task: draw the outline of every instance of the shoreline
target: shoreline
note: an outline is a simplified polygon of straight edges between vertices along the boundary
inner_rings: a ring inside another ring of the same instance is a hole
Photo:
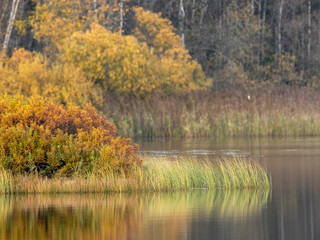
[[[0,194],[46,194],[69,193],[99,193],[150,192],[163,192],[186,191],[197,189],[215,190],[250,189],[269,189],[271,186],[271,181],[266,171],[257,161],[241,158],[209,159],[198,160],[182,157],[177,160],[169,157],[156,158],[154,157],[143,157],[144,162],[142,167],[138,167],[127,176],[112,173],[102,176],[97,173],[92,173],[85,176],[61,177],[56,176],[52,178],[40,177],[34,174],[22,175],[13,175],[8,172],[2,171],[0,174]]]

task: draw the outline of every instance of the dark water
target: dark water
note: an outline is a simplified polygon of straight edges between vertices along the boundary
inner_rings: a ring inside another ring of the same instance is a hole
[[[320,239],[320,139],[235,139],[222,141],[203,139],[181,141],[177,140],[166,140],[149,142],[145,141],[140,142],[145,152],[152,152],[159,155],[165,154],[180,155],[178,154],[242,156],[259,158],[267,168],[272,177],[273,186],[271,191],[216,191],[196,190],[186,193],[105,194],[93,195],[49,195],[2,197],[0,204],[0,239],[87,239],[91,240],[98,239],[230,239],[288,239],[292,240],[309,239]]]

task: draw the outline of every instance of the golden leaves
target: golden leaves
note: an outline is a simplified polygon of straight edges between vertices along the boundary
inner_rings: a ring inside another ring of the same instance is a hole
[[[158,14],[152,13],[135,8],[137,21],[139,26],[135,32],[134,36],[124,36],[109,31],[99,25],[92,25],[92,29],[85,33],[79,32],[75,32],[70,38],[66,38],[60,48],[61,53],[60,57],[66,64],[71,65],[77,69],[81,70],[86,78],[100,85],[106,90],[121,93],[143,96],[154,91],[175,92],[181,92],[189,90],[197,90],[206,86],[205,77],[200,65],[196,62],[192,60],[187,50],[181,47],[181,39],[173,32],[173,28],[169,21],[161,18]]]
[[[79,70],[69,65],[63,64],[61,62],[57,61],[50,66],[47,60],[41,54],[34,52],[30,52],[24,49],[16,49],[10,58],[6,58],[0,65],[0,94],[4,95],[5,94],[14,95],[19,94],[27,96],[38,95],[49,97],[55,100],[55,102],[67,104],[75,104],[80,106],[84,106],[90,103],[98,107],[102,102],[102,93],[99,86],[95,86],[93,82],[88,80]]]
[[[139,148],[135,145],[131,145],[131,140],[116,137],[116,127],[112,124],[100,116],[93,107],[88,107],[82,110],[78,107],[70,106],[66,109],[60,105],[56,105],[46,99],[39,97],[33,97],[28,99],[18,96],[13,98],[7,97],[0,98],[0,166],[15,173],[28,173],[36,171],[43,175],[50,176],[55,174],[68,175],[72,174],[76,171],[88,172],[97,164],[103,166],[110,165],[109,171],[129,171],[134,163],[140,165],[141,161],[136,152]]]
[[[156,91],[168,93],[200,89],[207,85],[204,74],[199,64],[191,58],[187,50],[182,47],[180,37],[174,33],[174,29],[169,20],[161,18],[161,16],[139,8],[134,8],[137,25],[133,35],[126,36],[119,34],[117,26],[111,26],[103,20],[102,16],[107,14],[112,19],[113,14],[119,13],[119,4],[112,4],[106,5],[98,2],[96,11],[92,11],[92,1],[87,0],[83,1],[53,0],[37,4],[34,16],[30,20],[36,39],[42,42],[45,46],[42,54],[21,49],[15,50],[11,58],[6,59],[0,67],[0,93],[7,94],[40,95],[53,98],[57,102],[67,105],[71,103],[83,106],[89,103],[101,107],[103,90],[143,97],[148,94]]]

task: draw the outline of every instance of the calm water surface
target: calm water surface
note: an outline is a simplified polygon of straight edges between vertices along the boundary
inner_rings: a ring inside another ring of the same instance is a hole
[[[177,239],[242,239],[246,240],[267,239],[289,239],[295,240],[320,239],[320,139],[308,139],[232,139],[222,141],[211,139],[181,140],[139,141],[144,152],[160,155],[168,154],[173,155],[187,154],[197,156],[215,155],[220,156],[241,156],[258,158],[267,168],[272,178],[273,186],[271,191],[216,191],[196,190],[186,193],[158,193],[128,194],[70,195],[46,195],[1,197],[0,212],[0,239],[12,239],[16,240],[25,239],[90,239],[162,239],[166,240]]]

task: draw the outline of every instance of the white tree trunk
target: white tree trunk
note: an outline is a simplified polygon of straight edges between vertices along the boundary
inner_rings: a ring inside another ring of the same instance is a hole
[[[20,3],[20,0],[13,0],[12,4],[12,8],[11,9],[9,21],[5,37],[3,47],[3,54],[6,54],[8,50],[9,41],[10,39],[16,15],[19,3]]]
[[[261,51],[262,45],[262,37],[261,20],[261,14],[262,4],[262,0],[259,0],[258,7],[258,18],[259,34],[259,44],[258,55],[259,65],[260,65],[262,57]],[[260,69],[259,71],[259,76],[260,74]]]
[[[311,0],[308,0],[308,39],[307,50],[307,54],[308,60],[307,58],[308,66],[309,67],[311,55],[311,16],[312,18],[311,13]]]
[[[278,78],[279,83],[283,82],[282,81],[281,70],[282,72],[282,56],[281,58],[282,52],[282,16],[283,10],[284,0],[280,0],[279,10],[278,25],[278,51],[279,55]]]
[[[279,12],[278,27],[278,51],[280,55],[282,52],[282,21],[283,5],[283,1],[285,0],[280,0]]]
[[[183,3],[183,0],[180,0],[179,15],[179,26],[181,34],[182,44],[183,49],[185,45],[184,26],[185,14]]]
[[[121,36],[122,33],[123,25],[123,20],[124,22],[123,17],[123,0],[120,0],[120,31],[119,31]]]
[[[93,4],[94,16],[96,22],[98,18],[97,14],[98,16],[97,11],[97,0],[93,0]]]
[[[251,0],[251,9],[253,15],[254,13],[254,0]]]

